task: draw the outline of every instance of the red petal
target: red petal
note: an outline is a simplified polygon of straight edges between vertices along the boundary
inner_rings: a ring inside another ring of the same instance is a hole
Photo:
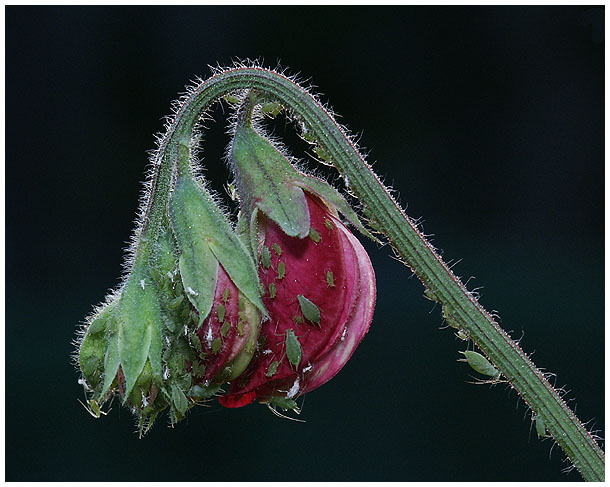
[[[221,405],[226,408],[237,408],[245,406],[253,402],[256,397],[256,392],[250,392],[243,394],[219,396],[218,400]]]
[[[267,340],[244,374],[232,383],[230,393],[233,394],[256,390],[258,398],[281,395],[293,397],[319,386],[331,378],[345,363],[368,329],[372,316],[375,292],[374,277],[368,256],[360,244],[326,206],[307,193],[311,226],[319,235],[302,239],[286,236],[276,224],[263,218],[260,226],[265,235],[265,244],[271,252],[271,267],[260,266],[261,280],[268,291],[263,301],[271,317],[263,324],[260,336]],[[298,366],[290,363],[286,355],[286,333],[292,329],[302,347],[302,358]],[[319,326],[305,319],[297,297],[300,293],[317,306],[321,316]],[[324,369],[309,381],[307,374],[313,374],[323,358]],[[276,374],[266,377],[272,362],[279,362]],[[277,295],[272,299],[269,294],[269,284],[276,285]],[[286,271],[284,278],[279,277],[280,262],[284,263]],[[327,282],[327,271],[332,271],[334,287]],[[281,255],[274,249],[274,244],[280,245]],[[347,332],[351,338],[343,342]]]
[[[202,345],[202,351],[206,354],[205,365],[205,375],[197,382],[204,382],[212,379],[219,370],[239,353],[247,341],[249,330],[249,325],[245,320],[238,331],[239,314],[239,299],[245,299],[239,292],[237,288],[221,265],[219,266],[217,282],[212,310],[197,332]],[[219,321],[218,310],[219,305],[223,306],[225,310],[224,320]],[[216,339],[221,339],[221,347],[215,354],[213,350],[213,344]],[[225,322],[229,323],[228,331],[222,336],[221,330]],[[224,300],[224,291],[228,290],[228,300]]]

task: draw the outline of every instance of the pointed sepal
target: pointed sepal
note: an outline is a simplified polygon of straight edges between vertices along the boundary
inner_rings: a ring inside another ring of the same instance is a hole
[[[170,216],[180,252],[180,270],[185,290],[187,295],[200,314],[200,324],[210,312],[218,273],[218,262],[222,265],[240,291],[264,313],[266,314],[260,295],[258,278],[254,262],[245,246],[234,232],[229,222],[208,192],[188,175],[181,175],[178,180],[170,202]]]

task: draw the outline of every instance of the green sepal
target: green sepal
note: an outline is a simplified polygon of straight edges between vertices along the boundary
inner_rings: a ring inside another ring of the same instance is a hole
[[[254,262],[246,247],[233,230],[228,220],[204,188],[187,175],[181,175],[178,180],[170,202],[170,213],[173,227],[181,254],[179,265],[185,292],[200,314],[200,325],[211,310],[216,285],[218,262],[220,263],[239,290],[266,315],[260,295],[258,276]]]
[[[118,343],[118,332],[119,326],[117,317],[115,321],[111,322],[108,332],[108,344],[104,361],[104,383],[101,396],[104,396],[111,388],[116,377],[120,363],[120,359]]]
[[[161,311],[156,289],[152,280],[141,264],[136,263],[128,280],[122,292],[118,308],[118,353],[125,380],[125,399],[129,396],[145,366],[147,360],[149,360],[152,374],[160,380],[162,373],[161,357],[162,351],[162,322]]]
[[[303,238],[308,235],[310,226],[309,210],[303,190],[293,183],[300,173],[293,167],[283,154],[264,137],[260,136],[249,124],[240,123],[236,128],[232,145],[231,157],[234,167],[241,202],[252,212],[257,208],[279,225],[282,230],[289,236]]]
[[[104,376],[105,362],[105,357],[108,345],[108,331],[113,325],[116,319],[115,313],[117,301],[115,300],[108,304],[92,318],[80,346],[78,359],[81,370],[90,387],[96,390],[101,383]]]
[[[362,234],[379,243],[379,240],[370,233],[363,225],[354,211],[343,197],[338,190],[325,181],[314,176],[299,173],[299,179],[294,183],[306,191],[316,196],[326,203],[331,210],[335,209],[345,217],[349,223],[359,230]]]

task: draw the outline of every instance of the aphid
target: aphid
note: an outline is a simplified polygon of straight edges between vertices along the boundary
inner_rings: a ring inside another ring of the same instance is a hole
[[[318,243],[321,241],[321,237],[319,233],[312,227],[313,228],[310,228],[309,236],[313,242],[317,244]]]
[[[224,320],[225,315],[226,311],[225,306],[222,304],[218,304],[217,309],[216,309],[219,322],[223,322]]]
[[[220,337],[217,337],[212,343],[212,352],[215,354],[217,354],[220,350],[222,346],[222,341]]]
[[[543,419],[540,415],[536,414],[535,415],[535,426],[538,437],[539,438],[545,438],[550,436],[546,434],[546,427],[545,423]]]
[[[305,319],[320,326],[320,312],[317,306],[304,296],[300,294],[297,296],[300,306],[301,310]]]
[[[270,365],[266,374],[265,373],[266,377],[272,377],[277,371],[279,366],[279,362],[277,361],[272,361]]]
[[[176,385],[172,384],[172,401],[175,407],[176,411],[183,415],[185,414],[188,408],[188,401],[183,391]]]
[[[298,315],[294,315],[292,319],[295,324],[302,324],[304,321],[302,317]]]
[[[329,161],[330,157],[327,151],[319,145],[317,145],[314,149],[314,151],[319,158],[325,161]]]
[[[269,410],[275,415],[281,418],[286,419],[297,422],[306,422],[303,420],[289,417],[277,411],[275,398],[272,398],[272,400],[266,404]],[[291,404],[282,402],[283,405],[278,406],[285,410],[289,409],[293,410],[296,414],[300,414],[300,410],[297,406],[293,409],[290,407],[284,409],[284,405],[291,406]],[[292,401],[291,399],[286,401]],[[286,398],[281,398],[284,399]],[[296,401],[295,404],[296,406]]]
[[[456,337],[462,340],[467,341],[470,339],[468,332],[462,329],[459,329],[455,334]]]
[[[334,225],[331,220],[327,219],[325,219],[324,223],[327,229],[329,230],[333,230],[334,226]]]
[[[206,367],[204,363],[201,363],[196,361],[191,364],[192,370],[192,375],[196,377],[200,377],[204,376]]]
[[[275,284],[276,283],[270,283],[268,288],[269,290],[269,297],[271,298],[275,298],[277,294],[277,288]]]
[[[331,287],[335,287],[334,275],[332,271],[331,270],[327,270],[326,273],[326,280],[328,287],[333,288]]]
[[[180,295],[168,302],[168,307],[171,309],[175,309],[179,307],[182,303],[184,299],[184,295]]]
[[[202,347],[201,342],[197,334],[195,333],[189,333],[188,337],[190,345],[198,352],[202,352]]]
[[[226,305],[226,303],[228,300],[230,296],[230,292],[228,288],[225,288],[223,292],[223,301],[224,301]]]
[[[281,104],[277,102],[270,102],[263,104],[261,108],[262,113],[274,118],[281,112],[282,108],[283,108]]]
[[[244,336],[245,332],[244,327],[244,325],[242,321],[239,321],[237,327],[237,331],[239,335],[240,336]]]
[[[498,381],[502,373],[497,369],[482,355],[476,352],[472,351],[466,351],[461,353],[466,357],[465,361],[476,371],[484,375],[490,376],[494,382]]]
[[[263,246],[261,254],[261,259],[262,263],[265,268],[269,268],[271,265],[271,254],[268,247],[267,246]]]
[[[291,410],[295,411],[298,415],[300,413],[300,409],[299,409],[295,400],[280,396],[273,396],[269,401],[270,403],[279,407],[283,409],[284,411]]]
[[[228,94],[224,96],[224,100],[229,103],[233,104],[237,104],[239,103],[239,99],[235,96],[231,94]]]
[[[227,334],[230,328],[230,323],[226,321],[225,321],[220,329],[220,334],[221,332],[222,337],[226,337]]]
[[[229,183],[224,186],[226,192],[232,201],[238,201],[238,193],[234,183]]]
[[[284,278],[286,274],[286,267],[284,262],[280,261],[278,264],[277,275],[277,279],[280,280]]]
[[[279,258],[282,254],[282,250],[278,243],[275,243],[272,245],[273,249],[278,256]]]
[[[79,398],[78,401],[93,418],[99,419],[103,415],[107,415],[111,409],[106,412],[103,411],[97,402],[93,398],[87,401],[88,405],[85,405]]]
[[[297,338],[292,329],[288,329],[286,332],[285,342],[286,350],[286,355],[290,363],[296,367],[299,365],[302,357],[302,349],[300,343]]]

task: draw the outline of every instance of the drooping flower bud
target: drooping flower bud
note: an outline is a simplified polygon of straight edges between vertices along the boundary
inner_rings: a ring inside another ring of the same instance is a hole
[[[86,389],[90,392],[89,404],[97,407],[112,397],[116,390],[139,419],[141,432],[146,431],[160,412],[169,408],[171,423],[181,420],[189,408],[215,394],[223,383],[236,377],[243,372],[254,354],[262,317],[265,313],[260,294],[261,289],[253,259],[207,191],[187,173],[179,176],[170,199],[168,219],[170,226],[156,236],[155,240],[142,240],[144,250],[138,254],[123,285],[87,323],[79,345],[78,359]]]
[[[355,214],[335,189],[323,181],[297,171],[274,145],[255,131],[247,117],[238,119],[230,154],[242,203],[242,217],[250,221],[252,246],[257,253],[260,277],[266,291],[262,300],[271,318],[262,325],[257,354],[244,373],[232,382],[228,395],[218,399],[225,407],[241,407],[257,398],[261,402],[274,403],[286,408],[296,408],[295,398],[326,383],[345,365],[368,330],[372,319],[375,301],[375,280],[372,265],[363,247],[339,219],[339,211],[358,227],[362,227]]]

